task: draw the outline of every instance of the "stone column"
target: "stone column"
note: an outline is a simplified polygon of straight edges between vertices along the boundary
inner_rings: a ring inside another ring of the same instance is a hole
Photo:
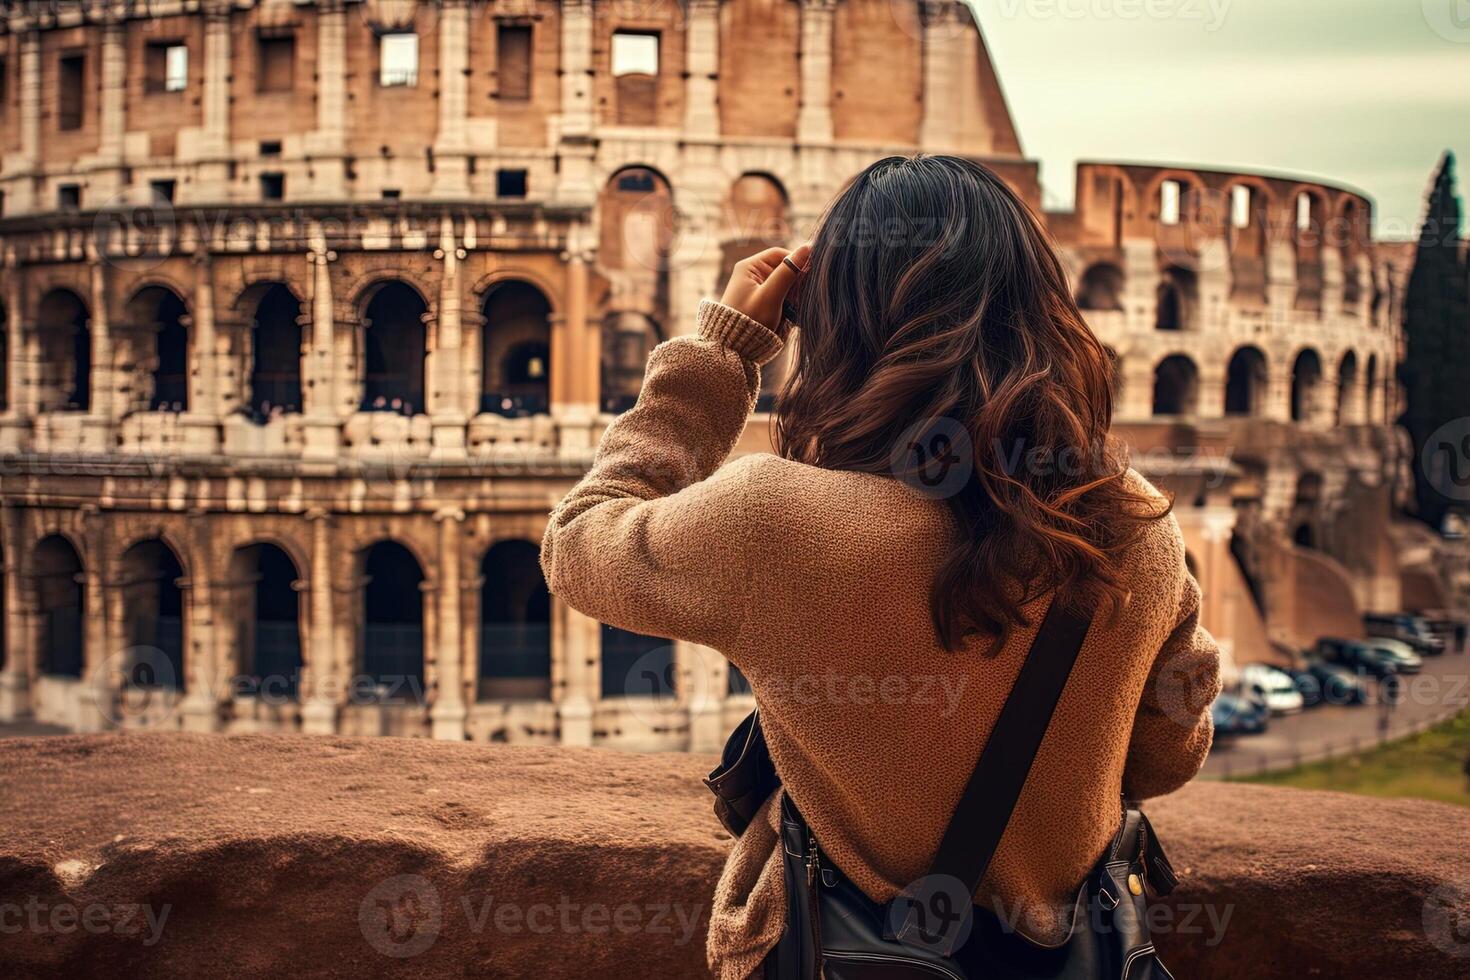
[[[313,183],[318,196],[323,199],[346,197],[346,174],[343,160],[346,150],[347,117],[346,52],[346,16],[343,0],[318,0],[316,7],[317,42],[316,87],[317,113],[316,131],[308,135],[305,143],[312,156]]]
[[[105,522],[94,504],[85,516],[87,561],[83,575],[84,589],[84,661],[81,684],[78,690],[79,704],[77,732],[103,731],[113,724],[113,706],[107,696],[109,688],[105,680],[107,670],[120,653],[120,648],[111,646],[108,619],[108,595],[104,571],[107,561],[109,538]]]
[[[1325,246],[1321,250],[1322,276],[1321,321],[1330,323],[1344,312],[1343,292],[1344,282],[1343,259],[1340,251],[1335,247]]]
[[[684,136],[695,139],[717,139],[719,134],[718,90],[720,29],[720,0],[689,0],[686,9],[686,71]]]
[[[40,34],[39,30],[30,30],[22,38],[20,44],[19,89],[20,103],[20,156],[18,172],[34,172],[39,168],[41,155],[42,68]],[[30,181],[12,182],[12,191],[17,197],[14,206],[16,212],[38,209],[39,202],[34,199],[35,188]]]
[[[1290,240],[1282,241],[1270,240],[1268,244],[1267,273],[1267,294],[1268,312],[1267,321],[1274,334],[1288,329],[1291,316],[1294,310],[1297,290],[1295,248]]]
[[[336,670],[333,593],[331,582],[331,515],[323,509],[312,509],[306,516],[311,528],[312,547],[307,585],[308,620],[300,694],[302,698],[302,732],[310,734],[331,734],[336,731],[339,696],[346,679]]]
[[[1118,421],[1140,421],[1152,418],[1155,357],[1145,345],[1123,355],[1122,376],[1122,397],[1117,415]]]
[[[467,147],[468,114],[469,16],[467,0],[441,0],[438,13],[439,25],[439,125],[434,147],[435,165],[432,190],[435,197],[463,200],[469,193]]]
[[[84,448],[93,451],[106,451],[112,447],[111,428],[124,410],[119,403],[113,366],[113,343],[109,315],[106,262],[101,258],[93,244],[87,248],[90,270],[90,328],[92,348],[90,387],[91,395],[90,407],[84,423]]]
[[[1183,325],[1185,329],[1197,332],[1220,332],[1225,326],[1224,318],[1228,315],[1228,299],[1231,287],[1231,270],[1229,249],[1224,237],[1213,236],[1200,241],[1198,253],[1197,295],[1191,305],[1186,306],[1187,321]]]
[[[218,0],[206,7],[202,99],[203,123],[198,153],[206,165],[200,166],[191,197],[203,200],[227,200],[231,191],[228,168],[230,129],[231,43],[230,5],[222,0]]]
[[[29,436],[29,417],[26,386],[24,382],[24,325],[21,306],[22,295],[19,271],[12,265],[4,276],[6,321],[0,327],[6,332],[5,363],[5,410],[0,416],[0,451],[19,452]]]
[[[711,648],[685,641],[675,641],[675,650],[681,698],[688,713],[690,737],[689,752],[719,752],[727,733],[723,729],[723,704],[728,686],[727,673],[723,656]]]
[[[100,66],[100,132],[98,154],[103,160],[119,165],[123,163],[124,147],[123,143],[126,126],[126,54],[124,25],[120,22],[110,22],[103,25]]]
[[[462,741],[465,736],[466,709],[463,686],[463,650],[461,642],[461,608],[462,594],[460,568],[464,511],[449,506],[440,510],[434,516],[439,525],[439,588],[435,594],[438,606],[435,642],[437,682],[430,710],[432,736],[436,739]]]
[[[590,204],[596,200],[593,160],[595,149],[592,142],[594,123],[593,82],[593,8],[591,0],[563,0],[561,7],[561,107],[559,126],[561,163],[555,196],[560,203]]]
[[[190,373],[188,381],[188,409],[179,423],[185,431],[186,448],[191,451],[209,453],[218,449],[221,400],[217,367],[220,356],[217,346],[219,342],[216,326],[211,262],[207,256],[200,256],[195,263],[195,289],[190,311],[188,360]]]
[[[467,419],[464,390],[468,367],[463,326],[463,303],[459,264],[468,254],[458,243],[452,217],[441,217],[440,246],[433,255],[443,263],[437,318],[432,331],[433,342],[427,356],[426,375],[428,391],[426,409],[432,421],[432,453],[435,458],[464,458]]]
[[[329,460],[337,458],[340,442],[339,400],[337,387],[338,357],[335,348],[335,319],[330,263],[336,259],[336,253],[328,249],[321,227],[317,225],[311,229],[308,261],[312,268],[312,293],[309,301],[310,322],[303,334],[303,424],[304,446],[303,455],[312,459]]]
[[[22,579],[25,568],[22,513],[14,504],[7,502],[0,506],[0,530],[3,534],[4,595],[6,618],[4,666],[0,670],[0,721],[16,721],[30,716],[28,663],[35,655],[26,642],[26,630],[20,627],[27,604]]]
[[[958,143],[955,130],[959,112],[952,101],[959,82],[960,59],[963,55],[962,45],[966,38],[960,22],[958,4],[951,0],[920,0],[919,11],[923,24],[923,112],[920,133],[920,145],[926,152],[939,152],[956,149]]]
[[[598,674],[600,667],[600,623],[573,609],[557,596],[552,596],[553,652],[553,694],[555,698],[561,744],[569,746],[592,746],[593,706],[599,695]]]
[[[1268,359],[1267,374],[1263,403],[1261,407],[1261,417],[1272,421],[1283,422],[1291,422],[1291,403],[1293,366],[1289,360]]]
[[[566,284],[563,309],[559,318],[553,320],[551,366],[554,398],[550,413],[559,420],[563,448],[584,449],[591,446],[591,429],[599,406],[600,336],[597,324],[589,322],[588,298],[590,251],[572,250],[561,255],[566,267]]]
[[[187,731],[216,731],[219,726],[219,707],[223,684],[231,672],[222,668],[218,658],[222,645],[216,634],[215,595],[211,578],[214,565],[209,533],[201,532],[193,536],[194,552],[187,577],[180,583],[185,616],[184,695],[179,708],[182,728]],[[193,512],[191,524],[203,528],[203,513]]]
[[[831,102],[832,43],[835,0],[801,0],[800,101],[797,128],[797,140],[802,143],[830,143],[833,133]]]

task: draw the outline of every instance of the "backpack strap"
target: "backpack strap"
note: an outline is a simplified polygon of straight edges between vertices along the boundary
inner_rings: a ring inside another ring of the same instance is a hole
[[[943,836],[928,875],[957,879],[965,888],[965,895],[973,896],[984,877],[1010,819],[1066,683],[1091,624],[1092,616],[1056,598],[1051,604]],[[922,930],[924,908],[913,902],[894,938],[934,948],[933,939]],[[948,930],[938,948],[947,956],[951,955],[960,930]]]

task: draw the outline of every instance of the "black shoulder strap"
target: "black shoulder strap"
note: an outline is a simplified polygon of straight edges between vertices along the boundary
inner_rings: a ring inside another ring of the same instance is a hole
[[[973,895],[983,878],[1005,830],[1092,621],[1092,613],[1080,611],[1057,599],[1049,608],[947,828],[928,874],[958,879],[966,888],[966,895]],[[921,910],[912,905],[897,938],[919,936]]]

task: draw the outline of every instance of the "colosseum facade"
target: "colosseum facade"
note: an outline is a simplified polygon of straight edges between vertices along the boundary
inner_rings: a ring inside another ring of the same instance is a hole
[[[948,0],[695,0],[654,5],[561,0],[170,0],[7,4],[0,28],[0,398],[4,632],[0,718],[28,717],[78,730],[145,725],[224,731],[291,730],[708,751],[752,703],[743,683],[712,651],[599,625],[548,596],[536,560],[547,511],[585,469],[601,429],[635,399],[650,346],[692,328],[692,310],[741,256],[800,237],[846,177],[884,153],[955,152],[986,162],[1040,211],[1039,168],[1026,158],[980,31],[964,5]],[[1431,589],[1390,518],[1401,455],[1393,426],[1407,253],[1371,242],[1372,201],[1348,188],[1271,176],[1150,165],[1087,163],[1078,168],[1075,210],[1044,215],[1068,262],[1085,315],[1117,357],[1118,429],[1142,471],[1174,493],[1211,628],[1235,658],[1266,659],[1369,607],[1398,607],[1406,581]],[[740,451],[768,449],[768,393]]]

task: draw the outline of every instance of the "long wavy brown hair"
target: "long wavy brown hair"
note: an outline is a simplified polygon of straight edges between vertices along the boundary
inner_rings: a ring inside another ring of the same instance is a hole
[[[1026,624],[1025,606],[1052,591],[1119,609],[1127,596],[1116,567],[1121,555],[1170,505],[1129,486],[1122,457],[1108,435],[1112,414],[1112,359],[1079,314],[1056,252],[1036,216],[1000,178],[977,162],[938,155],[885,158],[849,182],[820,221],[808,265],[787,311],[799,326],[792,369],[776,403],[775,440],[782,456],[830,469],[888,474],[948,503],[958,533],[936,576],[931,595],[932,622],[943,646],[957,651],[976,633],[1005,639],[1013,627]]]

